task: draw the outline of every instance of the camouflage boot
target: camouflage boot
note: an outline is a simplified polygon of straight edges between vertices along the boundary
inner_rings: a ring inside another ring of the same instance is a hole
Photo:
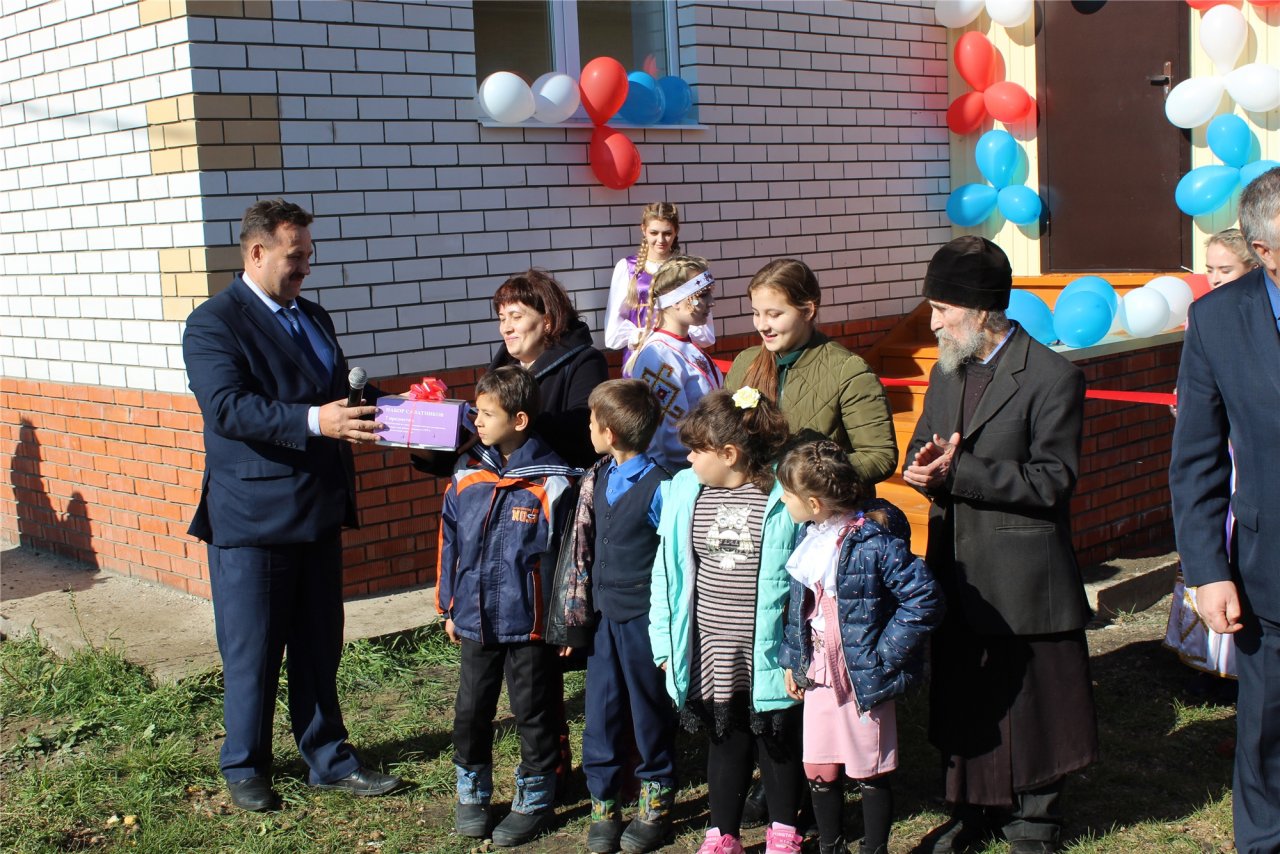
[[[587,840],[588,850],[594,854],[613,854],[618,851],[623,830],[621,811],[614,799],[600,800],[591,797],[591,823],[588,831]]]
[[[661,848],[671,837],[671,813],[674,801],[674,789],[654,780],[642,780],[636,817],[627,827],[620,840],[621,850],[627,854],[644,854]]]

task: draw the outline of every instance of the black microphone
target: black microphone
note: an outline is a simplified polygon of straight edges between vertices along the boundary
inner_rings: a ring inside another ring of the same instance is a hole
[[[348,407],[355,407],[361,404],[364,389],[368,379],[366,371],[360,367],[353,367],[349,373],[349,393],[346,405]]]

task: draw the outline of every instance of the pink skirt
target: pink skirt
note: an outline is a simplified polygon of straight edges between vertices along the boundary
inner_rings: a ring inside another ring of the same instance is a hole
[[[828,677],[825,652],[821,644],[821,638],[815,635],[813,659],[807,675],[815,684],[804,692],[804,715],[803,762],[811,764],[842,764],[849,779],[865,779],[889,772],[897,767],[896,711],[894,701],[886,701],[865,714],[860,712],[855,698],[851,695],[844,705],[840,705]],[[842,648],[837,653],[840,668],[846,667]]]

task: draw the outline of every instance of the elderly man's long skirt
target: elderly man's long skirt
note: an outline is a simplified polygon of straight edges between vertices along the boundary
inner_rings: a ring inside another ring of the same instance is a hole
[[[945,797],[949,803],[1011,808],[1015,803],[1015,793],[1031,791],[1053,783],[1095,761],[1099,752],[1086,637],[1083,630],[1037,636],[984,636],[973,633],[958,620],[948,619],[933,637],[930,706],[930,740],[941,752],[945,767]]]

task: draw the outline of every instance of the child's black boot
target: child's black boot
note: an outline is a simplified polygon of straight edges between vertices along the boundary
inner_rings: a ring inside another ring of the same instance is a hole
[[[620,841],[623,830],[621,812],[615,799],[601,800],[591,797],[591,822],[587,836],[588,850],[594,854],[611,854],[620,850]]]
[[[637,814],[621,837],[621,850],[627,854],[644,854],[659,849],[668,841],[671,834],[671,814],[674,802],[674,789],[654,780],[642,780]]]
[[[555,772],[537,775],[522,774],[518,770],[516,780],[516,793],[513,799],[511,811],[493,831],[492,842],[499,847],[512,847],[522,845],[536,838],[545,828],[553,814],[553,807],[555,795]]]
[[[456,832],[461,836],[480,839],[487,837],[491,826],[491,809],[490,802],[492,791],[491,767],[487,766],[475,771],[455,765],[457,798],[455,822]]]

